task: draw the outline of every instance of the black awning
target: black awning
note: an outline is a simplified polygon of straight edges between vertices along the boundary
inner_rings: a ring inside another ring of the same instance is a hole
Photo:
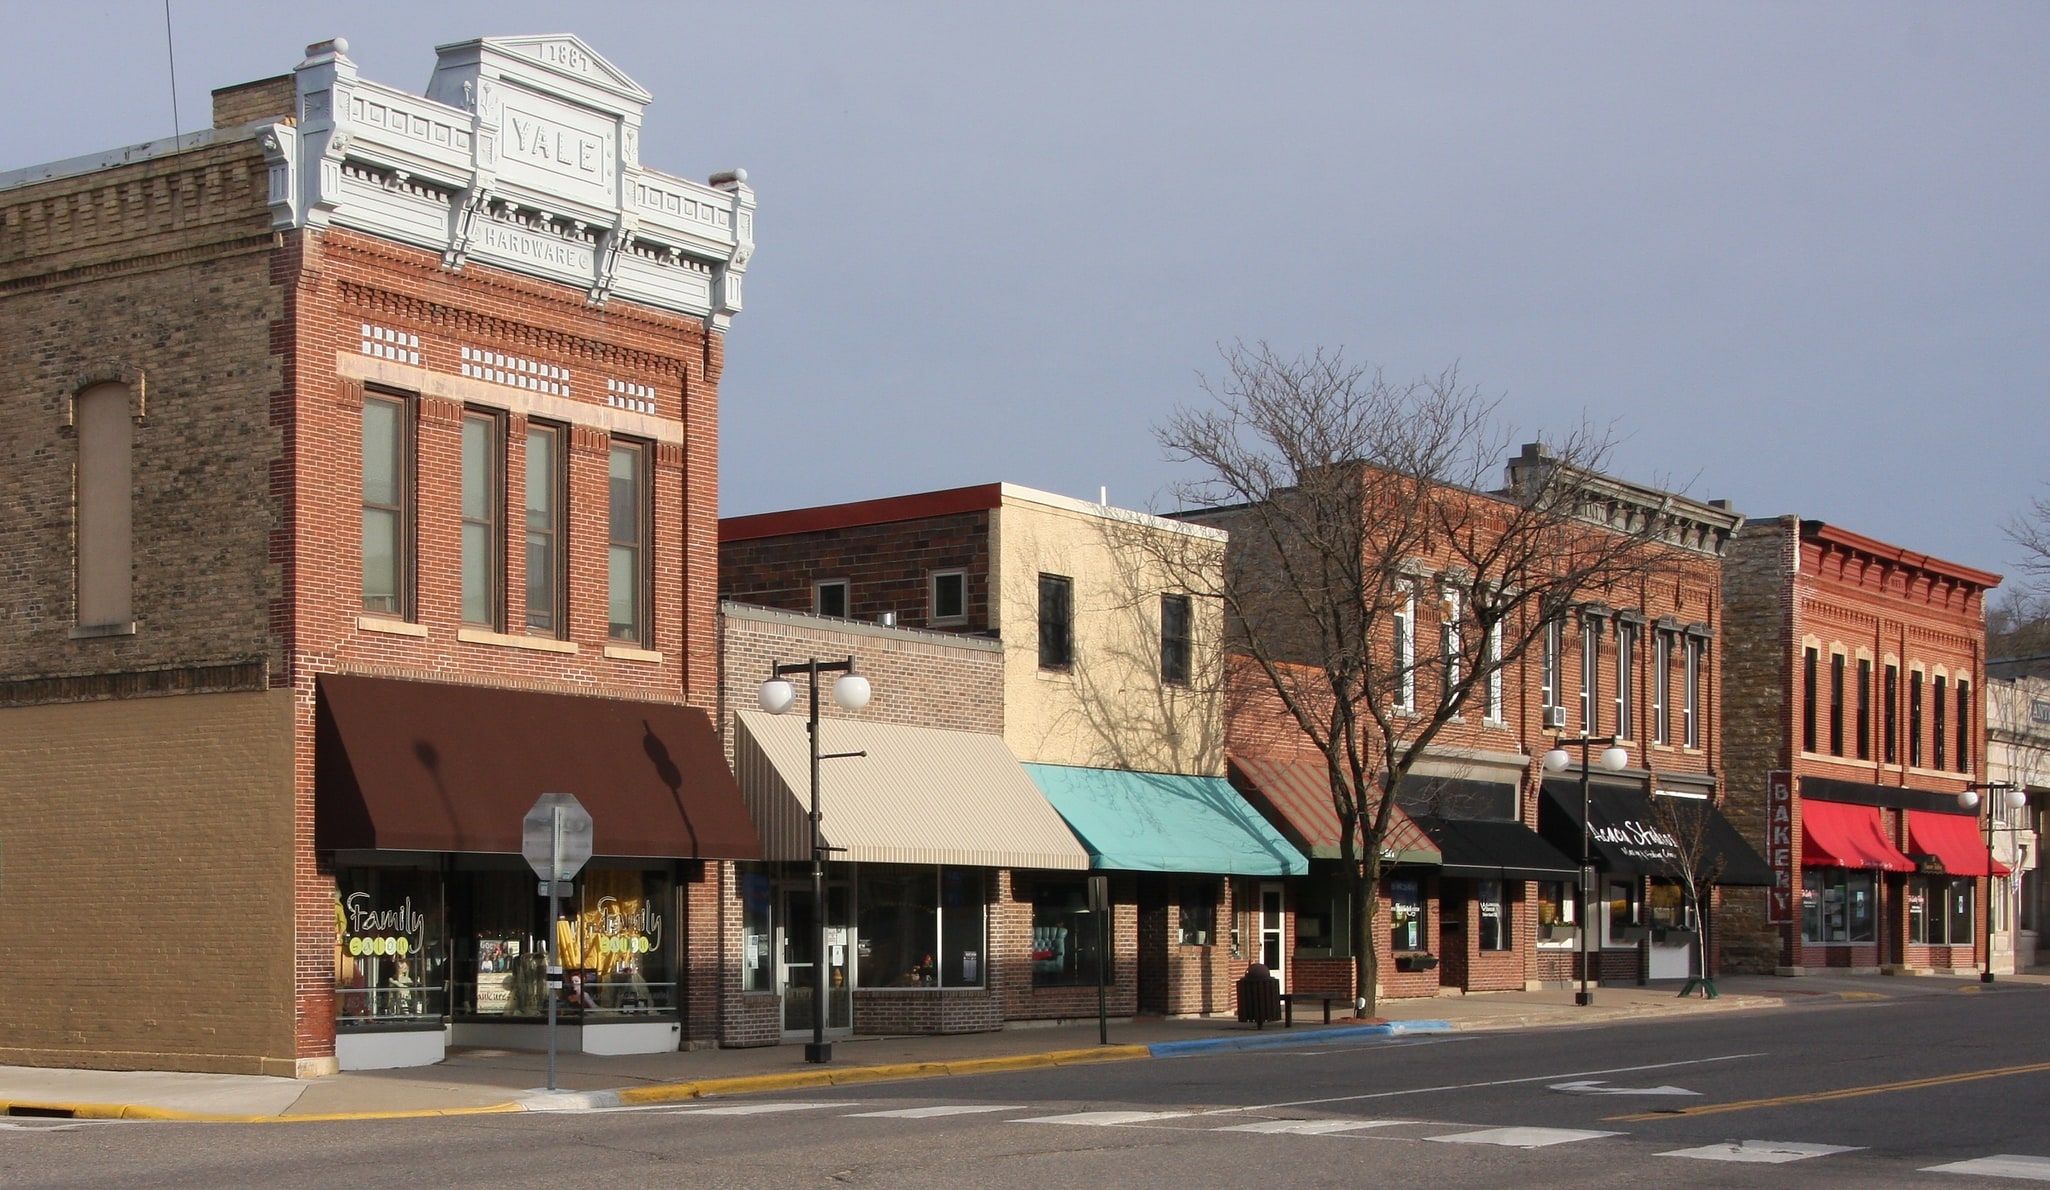
[[[1587,790],[1591,827],[1589,843],[1598,867],[1605,872],[1676,878],[1686,873],[1692,855],[1697,875],[1712,875],[1713,883],[1734,886],[1768,886],[1773,880],[1764,860],[1708,800],[1662,795],[1657,810],[1642,788],[1592,782]],[[1581,793],[1577,779],[1546,779],[1540,811],[1540,830],[1557,846],[1579,849],[1581,838]]]
[[[1397,792],[1397,804],[1413,818],[1428,816],[1457,821],[1488,820],[1513,821],[1518,818],[1518,792],[1516,784],[1410,774],[1403,777]]]
[[[1426,816],[1415,819],[1417,824],[1443,852],[1442,874],[1447,876],[1544,880],[1578,880],[1579,865],[1520,822],[1452,819]]]

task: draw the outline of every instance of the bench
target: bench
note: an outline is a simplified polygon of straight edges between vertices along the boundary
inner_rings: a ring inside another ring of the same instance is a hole
[[[1323,1023],[1327,1025],[1331,1023],[1333,1003],[1350,1003],[1349,998],[1341,996],[1310,994],[1306,993],[1282,993],[1279,997],[1283,1012],[1283,1022],[1285,1027],[1292,1027],[1293,1003],[1299,999],[1309,1002],[1321,1002],[1323,1013]]]

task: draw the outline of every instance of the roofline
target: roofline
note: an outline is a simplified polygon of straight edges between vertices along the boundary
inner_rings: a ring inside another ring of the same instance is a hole
[[[1201,539],[1224,541],[1228,536],[1222,529],[1172,520],[1137,510],[1122,509],[1008,483],[993,483],[921,493],[723,518],[720,522],[720,544],[892,523],[1001,508],[1005,503],[1025,503],[1095,517],[1113,516],[1131,523]]]
[[[1866,553],[1885,561],[1919,569],[1989,589],[1999,586],[2005,576],[1970,567],[1899,547],[1856,532],[1813,519],[1802,519],[1798,522],[1800,537]]]
[[[259,128],[275,123],[276,119],[264,119],[226,128],[211,127],[153,139],[130,145],[9,170],[0,170],[0,191],[7,191],[43,182],[91,174],[124,166],[177,155],[213,145],[252,139]]]

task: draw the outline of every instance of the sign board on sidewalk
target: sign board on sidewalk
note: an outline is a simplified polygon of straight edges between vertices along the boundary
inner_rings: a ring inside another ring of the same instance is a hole
[[[566,881],[572,879],[592,855],[592,818],[573,795],[568,793],[543,793],[522,821],[522,853],[542,881]]]

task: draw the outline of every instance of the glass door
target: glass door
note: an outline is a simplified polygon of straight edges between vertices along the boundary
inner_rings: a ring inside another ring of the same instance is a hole
[[[813,1010],[819,938],[811,887],[808,882],[784,884],[780,889],[778,922],[779,986],[783,1004],[783,1028],[785,1035],[809,1037],[815,1025]],[[852,943],[848,909],[848,887],[843,883],[828,883],[826,890],[828,912],[826,933],[828,1001],[827,1035],[844,1035],[851,1031],[851,986],[849,962]]]
[[[1277,980],[1283,992],[1289,989],[1285,970],[1286,955],[1283,887],[1277,883],[1262,883],[1259,890],[1259,959]]]

